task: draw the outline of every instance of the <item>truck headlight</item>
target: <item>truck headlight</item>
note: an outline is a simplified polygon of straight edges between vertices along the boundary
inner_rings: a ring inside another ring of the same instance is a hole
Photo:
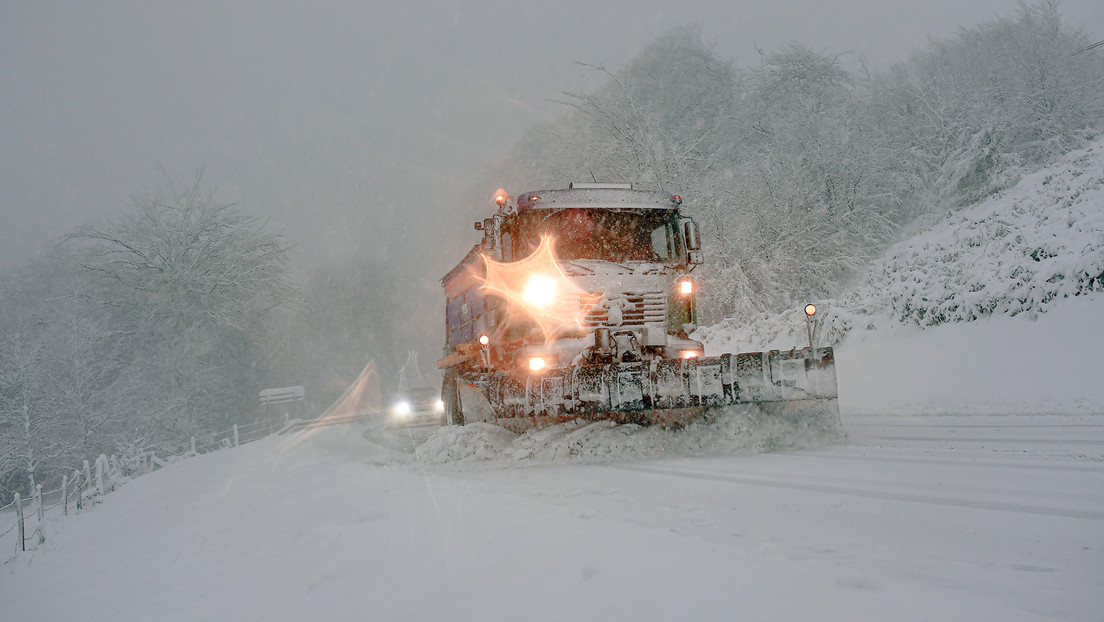
[[[545,359],[541,357],[531,357],[529,360],[529,367],[530,371],[536,372],[543,369],[548,365]]]
[[[525,286],[522,292],[522,297],[525,302],[533,306],[542,308],[547,306],[555,300],[556,294],[556,285],[554,280],[546,275],[537,274],[530,277]]]
[[[444,400],[438,399],[435,403],[434,407],[437,412],[443,412],[445,409],[445,405],[443,401]]]
[[[688,278],[686,279],[682,279],[678,281],[678,293],[684,296],[688,296],[694,293],[694,282]]]

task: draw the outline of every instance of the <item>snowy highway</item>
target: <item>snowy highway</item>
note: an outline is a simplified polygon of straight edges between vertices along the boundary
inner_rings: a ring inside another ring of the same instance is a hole
[[[729,593],[716,609],[695,609],[697,615],[721,619],[753,602],[751,618],[890,619],[957,619],[998,617],[1006,619],[1097,619],[1104,604],[1098,591],[1104,562],[1104,419],[1088,417],[990,417],[956,425],[940,417],[936,423],[879,418],[850,421],[851,443],[841,446],[774,454],[676,459],[586,467],[585,485],[556,486],[565,479],[555,470],[536,469],[482,474],[481,486],[518,491],[527,504],[546,505],[545,512],[659,533],[682,544],[704,545],[709,554],[678,569],[696,577],[715,562],[705,582]],[[663,617],[679,617],[678,610],[658,601],[639,612],[667,611]],[[673,598],[673,602],[702,606],[700,598]],[[667,567],[660,552],[654,571]]]
[[[1097,620],[1104,605],[1104,415],[844,418],[850,437],[839,444],[790,451],[604,461],[520,458],[517,438],[489,459],[433,464],[424,453],[433,439],[456,431],[382,430],[360,423],[320,429],[199,457],[133,481],[78,518],[56,524],[43,550],[8,564],[0,580],[0,600],[11,619],[168,620],[265,619],[275,620],[588,619],[897,619]],[[567,444],[572,434],[544,438],[546,445]]]

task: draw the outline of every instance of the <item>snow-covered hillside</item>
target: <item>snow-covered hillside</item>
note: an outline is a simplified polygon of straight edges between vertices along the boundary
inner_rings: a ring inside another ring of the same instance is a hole
[[[1099,353],[1104,351],[1104,143],[1098,141],[977,205],[952,214],[932,227],[892,247],[848,293],[835,300],[822,301],[818,343],[836,345],[842,410],[853,413],[987,413],[1104,412],[1104,384],[1097,379]],[[699,331],[711,352],[747,351],[769,348],[788,349],[808,342],[801,310],[742,324],[730,321]]]
[[[1104,140],[1073,153],[1047,169],[1027,176],[1012,188],[973,207],[949,216],[930,230],[896,246],[869,270],[868,278],[842,303],[847,309],[888,314],[898,322],[928,326],[967,321],[994,315],[1040,314],[1067,298],[1104,291]]]
[[[855,286],[836,300],[818,301],[824,313],[820,342],[837,345],[852,331],[903,324],[927,327],[994,316],[1024,314],[1032,318],[1071,297],[1104,291],[1104,138],[1023,179],[1013,187],[974,206],[955,212],[923,231],[891,247],[882,259],[874,262]],[[713,351],[732,351],[773,347],[789,348],[806,338],[800,309],[789,314],[765,317],[744,324],[729,319],[699,332]]]

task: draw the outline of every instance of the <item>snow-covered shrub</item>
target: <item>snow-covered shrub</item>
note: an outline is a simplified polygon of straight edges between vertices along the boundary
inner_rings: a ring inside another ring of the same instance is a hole
[[[131,478],[146,473],[151,467],[151,458],[158,447],[142,434],[130,434],[121,436],[115,440],[116,453],[111,456],[112,466],[121,477]]]
[[[928,232],[892,248],[886,257],[872,265],[866,281],[855,292],[852,298],[889,311],[898,321],[926,326],[977,319],[992,314],[1041,313],[1059,299],[1104,289],[1104,140],[1062,159],[1057,165],[1027,177],[1006,192],[969,209],[956,213]]]

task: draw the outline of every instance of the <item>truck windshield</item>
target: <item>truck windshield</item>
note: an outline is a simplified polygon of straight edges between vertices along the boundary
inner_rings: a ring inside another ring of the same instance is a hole
[[[542,235],[551,235],[555,241],[555,255],[562,260],[595,259],[610,261],[642,261],[665,262],[677,260],[681,251],[678,234],[678,216],[675,210],[621,210],[572,208],[553,212],[533,211],[519,216],[520,242],[525,248],[518,248],[517,257],[525,256],[536,249]]]

